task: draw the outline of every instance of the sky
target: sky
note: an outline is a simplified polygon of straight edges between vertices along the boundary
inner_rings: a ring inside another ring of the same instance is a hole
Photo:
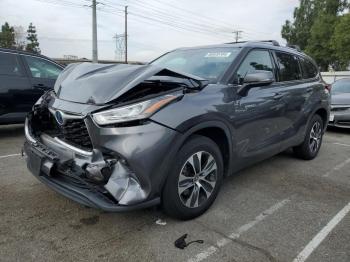
[[[280,33],[281,27],[287,19],[292,19],[293,11],[298,4],[300,0],[97,0],[98,59],[116,60],[119,56],[116,52],[116,43],[115,34],[124,34],[124,6],[128,5],[128,60],[147,62],[170,50],[180,47],[225,43],[235,41],[234,31],[242,31],[240,40],[274,39],[285,45]],[[0,0],[0,24],[7,22],[12,26],[21,26],[26,30],[31,21],[36,27],[42,54],[54,58],[61,58],[65,55],[74,55],[80,57],[91,58],[92,52],[92,19],[91,0]]]

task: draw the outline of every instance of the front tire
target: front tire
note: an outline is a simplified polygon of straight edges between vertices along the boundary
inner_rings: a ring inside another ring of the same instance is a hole
[[[304,141],[301,145],[298,146],[293,148],[295,155],[300,158],[306,160],[310,160],[314,159],[317,155],[321,147],[323,137],[324,125],[322,118],[319,115],[315,114],[309,123]]]
[[[216,143],[207,137],[195,135],[189,138],[177,153],[168,178],[163,189],[162,196],[162,206],[164,211],[169,215],[176,218],[184,220],[191,219],[201,215],[209,208],[216,198],[223,179],[223,162],[220,150]]]

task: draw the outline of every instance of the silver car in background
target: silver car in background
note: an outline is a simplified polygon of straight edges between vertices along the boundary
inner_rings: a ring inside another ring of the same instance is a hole
[[[334,126],[344,128],[350,128],[350,78],[345,78],[347,79],[342,79],[338,80],[332,84],[331,95],[332,93],[331,106],[331,112],[329,122],[329,126]]]

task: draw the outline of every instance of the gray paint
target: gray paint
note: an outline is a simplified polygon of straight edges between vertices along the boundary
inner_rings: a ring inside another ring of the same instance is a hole
[[[164,70],[150,65],[142,66],[120,65],[114,66],[83,64],[68,67],[57,81],[56,86],[57,97],[52,96],[49,106],[71,114],[83,115],[94,147],[94,153],[98,154],[107,151],[114,152],[126,161],[131,171],[128,176],[113,174],[108,189],[119,201],[122,196],[119,189],[130,196],[125,203],[139,203],[139,201],[157,199],[161,193],[162,187],[171,169],[176,154],[183,143],[189,136],[200,130],[214,127],[222,130],[226,136],[229,150],[229,159],[226,173],[230,174],[246,166],[267,158],[288,148],[300,144],[304,139],[307,123],[317,110],[324,110],[328,121],[330,98],[320,77],[312,79],[287,82],[275,82],[270,85],[258,85],[249,89],[246,95],[242,96],[237,92],[238,86],[232,84],[232,75],[246,55],[254,46],[246,45],[237,57],[230,68],[216,84],[210,84],[201,89],[183,88],[183,95],[180,100],[170,104],[153,115],[146,123],[124,127],[98,127],[90,115],[111,103],[118,103],[118,97],[131,89],[136,88],[138,84]],[[128,177],[139,185],[142,191],[128,190],[125,185],[128,181],[118,179]],[[257,48],[287,50],[282,48],[259,44]],[[191,76],[181,73],[183,79]],[[293,51],[289,51],[301,56],[305,55]],[[93,99],[94,104],[86,104]],[[170,76],[175,72],[167,71]]]

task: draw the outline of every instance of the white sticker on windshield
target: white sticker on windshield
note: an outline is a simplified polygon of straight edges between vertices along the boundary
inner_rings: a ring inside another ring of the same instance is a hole
[[[205,56],[205,57],[210,58],[226,58],[230,56],[231,54],[231,52],[210,52],[212,53],[207,53]]]

